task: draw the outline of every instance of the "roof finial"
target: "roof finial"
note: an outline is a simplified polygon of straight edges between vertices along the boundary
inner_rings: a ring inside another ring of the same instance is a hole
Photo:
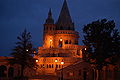
[[[48,14],[48,18],[52,18],[52,14],[51,9],[50,7]]]
[[[50,7],[48,14],[48,18],[47,18],[45,23],[48,24],[54,24],[54,19],[53,21],[51,9]]]

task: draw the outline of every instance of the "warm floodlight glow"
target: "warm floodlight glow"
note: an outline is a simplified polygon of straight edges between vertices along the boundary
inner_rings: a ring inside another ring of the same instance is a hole
[[[64,63],[65,62],[61,62],[62,66]]]
[[[36,53],[36,51],[32,52],[35,53]]]
[[[55,58],[55,62],[58,62],[57,58],[56,60]]]
[[[28,51],[28,50],[29,49],[25,50]]]
[[[50,43],[52,41],[50,38]]]
[[[84,49],[87,50],[87,48]]]
[[[62,39],[59,40],[62,41]]]
[[[38,60],[35,61],[38,62]]]

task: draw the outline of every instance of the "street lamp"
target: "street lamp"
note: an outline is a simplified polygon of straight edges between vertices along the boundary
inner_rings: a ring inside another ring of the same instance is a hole
[[[52,39],[50,39],[50,49],[52,46]]]
[[[25,50],[28,52],[28,49]]]
[[[34,54],[36,54],[36,51],[33,51]]]
[[[63,80],[63,68],[64,62],[62,61],[61,63],[62,67],[61,76],[61,80]]]
[[[50,41],[51,42],[52,42],[51,38]]]
[[[56,58],[55,61],[55,74],[57,69],[57,64],[58,60]]]
[[[39,62],[38,58],[37,60],[36,58],[36,62]]]
[[[56,60],[55,58],[55,62],[58,62],[57,58]]]
[[[61,64],[63,65],[64,63],[62,60]]]
[[[62,39],[59,40],[62,41]]]

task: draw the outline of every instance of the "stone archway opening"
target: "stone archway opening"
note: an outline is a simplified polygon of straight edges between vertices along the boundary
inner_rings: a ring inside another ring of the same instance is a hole
[[[8,76],[6,75],[7,67],[5,65],[1,65],[0,68],[0,78]]]
[[[11,66],[8,70],[8,77],[14,77],[14,68],[12,67]]]

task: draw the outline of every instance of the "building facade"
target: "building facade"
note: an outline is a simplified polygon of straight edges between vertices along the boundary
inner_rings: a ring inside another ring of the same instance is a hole
[[[66,0],[64,0],[64,2],[58,19],[55,23],[54,20],[53,21],[51,9],[49,10],[47,19],[46,20],[44,24],[43,37],[43,45],[40,47],[38,47],[38,53],[34,55],[34,59],[35,58],[38,65],[39,65],[37,70],[35,72],[33,69],[27,68],[24,71],[24,76],[27,76],[31,78],[41,78],[45,80],[58,80],[58,78],[63,78],[67,80],[95,80],[96,76],[96,74],[95,74],[91,64],[88,63],[83,61],[84,56],[82,52],[82,51],[86,49],[85,46],[82,46],[78,44],[79,40],[79,34],[75,29],[74,23],[72,21],[67,4]],[[16,64],[14,65],[10,65],[7,60],[13,57],[0,57],[0,80],[3,80],[5,78],[4,80],[7,80],[6,78],[20,76],[21,70],[20,66]],[[120,65],[119,65],[120,62],[118,62],[118,65],[115,66],[111,65],[104,66],[101,72],[101,79],[99,80],[119,80],[120,78],[119,76],[120,72]]]
[[[51,9],[49,10],[47,19],[46,20],[44,25],[43,36],[43,45],[42,47],[38,47],[38,54],[34,56],[34,57],[38,59],[39,62],[38,63],[40,67],[39,66],[40,70],[39,68],[39,73],[44,74],[55,74],[55,71],[61,69],[63,65],[64,67],[66,67],[77,62],[82,60],[82,49],[85,47],[83,46],[78,45],[79,37],[79,33],[76,31],[75,30],[74,23],[72,21],[67,4],[66,0],[64,0],[64,2],[58,19],[55,24],[54,21],[52,17],[52,14]],[[63,64],[62,63],[63,61]]]

